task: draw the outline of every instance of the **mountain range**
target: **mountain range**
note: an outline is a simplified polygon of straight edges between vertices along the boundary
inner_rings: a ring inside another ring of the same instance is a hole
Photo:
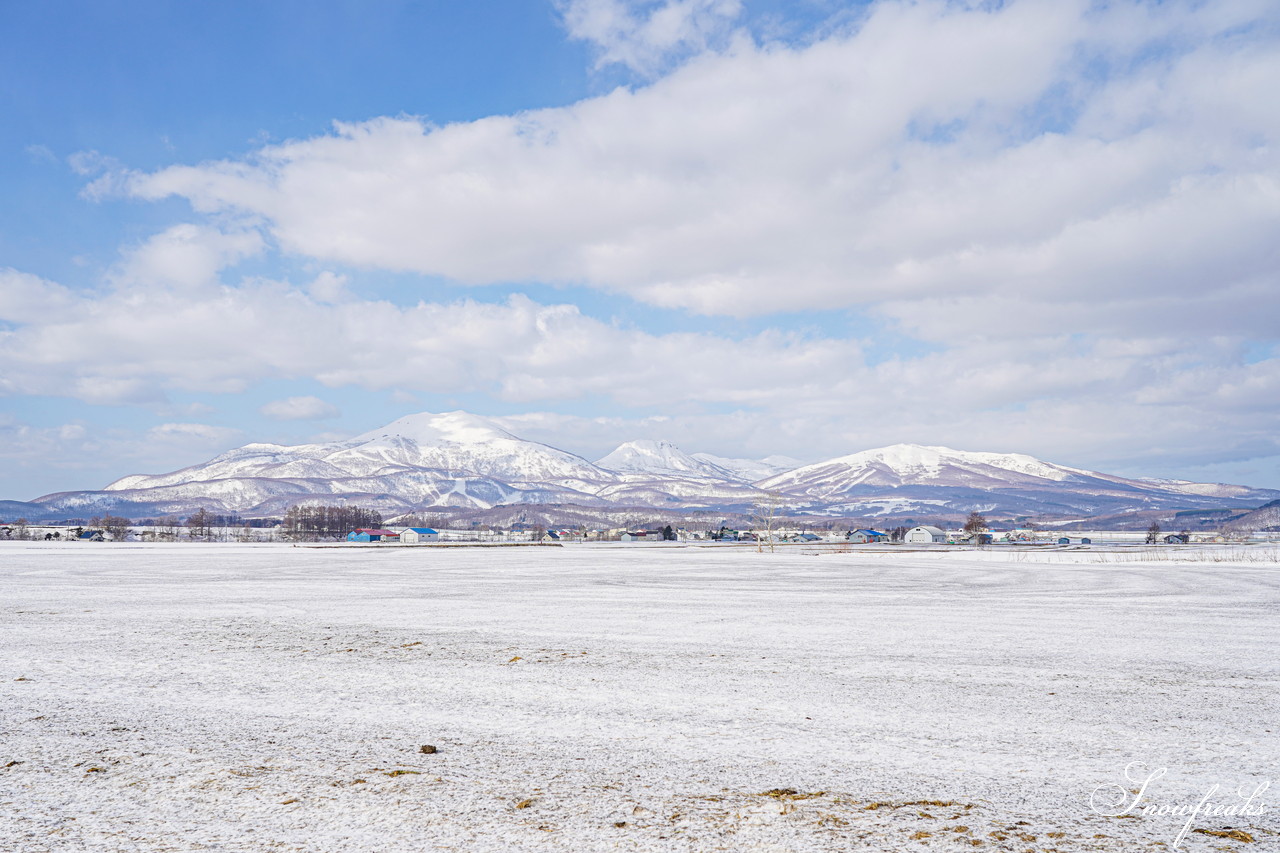
[[[1024,454],[961,451],[902,443],[807,465],[780,455],[756,461],[686,453],[669,441],[631,440],[594,462],[561,449],[520,438],[490,419],[464,412],[411,414],[381,428],[342,441],[292,446],[256,443],[228,451],[204,463],[163,474],[126,476],[99,490],[54,493],[28,502],[0,501],[0,513],[36,520],[112,513],[133,518],[187,513],[199,509],[245,516],[279,516],[293,504],[350,502],[393,515],[417,509],[447,514],[521,505],[603,510],[629,507],[682,512],[701,510],[746,513],[761,503],[772,502],[806,514],[879,518],[950,517],[977,510],[992,514],[1060,519],[1168,509],[1251,508],[1280,497],[1280,491],[1231,485],[1126,478],[1045,462]]]

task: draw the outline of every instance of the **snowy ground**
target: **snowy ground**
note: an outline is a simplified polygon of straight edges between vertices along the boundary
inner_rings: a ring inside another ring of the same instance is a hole
[[[0,851],[79,851],[760,850],[1154,850],[1172,847],[1187,818],[1141,812],[1144,806],[1191,809],[1206,796],[1221,809],[1269,782],[1243,816],[1198,816],[1191,828],[1249,833],[1255,844],[1192,832],[1183,849],[1280,849],[1280,564],[1272,551],[1161,562],[1159,553],[1103,563],[1098,551],[1045,553],[876,550],[848,553],[652,546],[479,549],[5,543],[0,546]],[[1134,816],[1102,816],[1129,763],[1136,778],[1167,767],[1147,788]]]

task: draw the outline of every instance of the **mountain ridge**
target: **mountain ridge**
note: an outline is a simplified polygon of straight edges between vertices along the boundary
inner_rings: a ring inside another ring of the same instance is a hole
[[[971,509],[1025,516],[1065,516],[1159,509],[1240,507],[1242,501],[1259,503],[1280,497],[1280,491],[1230,485],[1122,477],[1043,461],[1027,454],[956,450],[934,445],[894,444],[790,468],[788,457],[748,460],[687,453],[665,439],[639,439],[627,442],[594,462],[554,446],[521,438],[490,418],[459,411],[405,415],[382,427],[336,441],[292,446],[252,442],[201,463],[166,473],[127,475],[98,490],[52,493],[28,503],[51,513],[107,512],[119,507],[173,514],[200,508],[250,515],[278,515],[292,503],[345,501],[370,503],[390,512],[426,509],[483,510],[518,504],[570,505],[584,508],[630,506],[670,510],[746,511],[775,494],[793,510],[822,515],[847,514],[886,518],[933,512],[962,513]]]

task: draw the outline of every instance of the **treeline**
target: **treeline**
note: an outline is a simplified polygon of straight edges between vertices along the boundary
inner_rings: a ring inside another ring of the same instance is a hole
[[[291,507],[284,516],[281,533],[286,537],[294,540],[309,541],[344,538],[351,531],[361,528],[380,528],[383,523],[382,515],[378,511],[355,506],[326,506],[308,505]]]

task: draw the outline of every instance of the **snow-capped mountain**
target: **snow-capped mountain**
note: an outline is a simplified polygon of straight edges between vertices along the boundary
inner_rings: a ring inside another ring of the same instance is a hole
[[[958,451],[943,447],[899,444],[882,448],[864,451],[798,468],[763,480],[760,484],[762,488],[822,497],[838,497],[859,486],[937,485],[988,488],[1047,481],[1058,483],[1075,481],[1085,472],[1046,463],[1027,455]]]
[[[1159,488],[1184,494],[1230,498],[1248,495],[1257,490],[1245,486],[1217,483],[1204,483],[1182,480],[1158,478],[1137,478],[1138,482],[1149,484]]]
[[[223,454],[208,462],[163,475],[137,475],[123,478],[105,487],[107,491],[147,489],[201,481],[252,478],[283,479],[355,479],[387,477],[427,469],[449,476],[496,478],[515,486],[553,484],[573,488],[610,482],[617,478],[574,454],[514,436],[489,419],[463,412],[439,414],[424,413],[403,417],[386,426],[343,441],[290,447],[268,444],[250,444]]]
[[[403,417],[386,426],[343,441],[295,446],[250,443],[204,463],[162,475],[132,475],[110,484],[102,491],[117,494],[122,502],[181,506],[198,499],[232,512],[265,512],[306,499],[342,497],[377,503],[392,509],[420,506],[485,507],[506,503],[569,502],[591,504],[595,492],[620,478],[571,453],[514,436],[492,420],[464,412],[424,413]],[[93,493],[52,496],[65,504]]]
[[[595,463],[599,467],[616,472],[620,482],[605,487],[596,493],[598,497],[620,504],[659,506],[697,503],[714,506],[748,506],[764,498],[764,494],[730,471],[687,454],[671,442],[660,440],[635,440],[623,444]]]
[[[672,443],[664,440],[636,440],[624,443],[609,454],[595,462],[596,466],[623,474],[661,475],[665,476],[707,478],[718,480],[735,480],[739,478],[731,471],[685,453]]]
[[[806,499],[814,504],[847,511],[862,505],[882,507],[875,514],[941,506],[1011,512],[1059,514],[1108,512],[1176,506],[1197,507],[1222,504],[1223,499],[1265,500],[1269,491],[1223,485],[1212,491],[1203,484],[1169,483],[1125,478],[1046,462],[1024,454],[960,451],[944,447],[900,444],[861,452],[805,466],[756,482],[760,489]]]
[[[692,458],[709,464],[726,471],[738,479],[752,483],[798,468],[804,464],[799,460],[783,455],[772,455],[759,460],[739,458],[729,458],[700,452],[692,454]]]
[[[677,507],[748,506],[761,494],[729,473],[690,457],[668,442],[642,441],[628,443],[607,458],[615,471],[558,448],[517,437],[492,420],[464,412],[414,414],[346,440],[294,446],[254,443],[224,453],[207,462],[164,474],[124,476],[100,491],[59,493],[36,499],[47,511],[78,515],[114,512],[134,515],[184,513],[201,507],[220,512],[265,515],[279,514],[297,502],[343,499],[391,512],[431,507],[475,509],[510,504],[570,504],[589,507],[617,505]]]
[[[603,509],[620,507],[743,511],[774,494],[791,510],[865,516],[957,514],[972,510],[1063,517],[1170,508],[1250,507],[1280,497],[1280,491],[1216,484],[1130,479],[1049,463],[1024,454],[959,451],[933,446],[895,445],[801,466],[787,457],[747,460],[686,453],[668,441],[631,440],[594,463],[567,451],[515,436],[493,420],[464,412],[411,414],[385,426],[342,441],[302,445],[248,444],[203,463],[165,474],[127,476],[98,491],[56,493],[21,504],[27,517],[87,516],[107,512],[135,517],[186,513],[202,507],[217,512],[275,516],[297,503],[343,500],[390,512],[432,508],[480,511],[507,505],[559,505]]]

